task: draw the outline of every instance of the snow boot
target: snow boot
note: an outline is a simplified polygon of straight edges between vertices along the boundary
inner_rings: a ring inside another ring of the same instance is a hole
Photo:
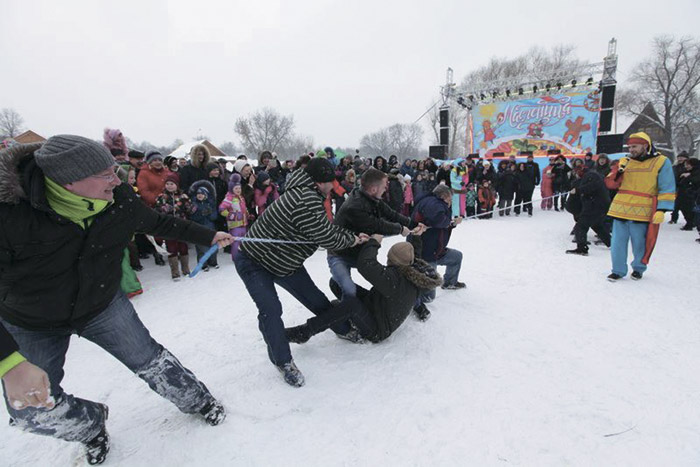
[[[179,281],[181,276],[180,275],[180,271],[177,257],[169,257],[168,260],[170,266],[171,272],[171,278],[175,281]]]
[[[155,264],[159,266],[164,266],[165,264],[165,262],[162,255],[157,252],[154,253]]]
[[[466,288],[466,284],[458,281],[453,284],[443,284],[441,288],[445,290],[455,290],[462,289]]]
[[[226,412],[224,407],[221,403],[214,399],[202,408],[198,413],[204,417],[205,422],[211,426],[215,426],[218,425],[224,421],[226,417]]]
[[[642,272],[634,271],[631,274],[631,278],[634,280],[641,280],[643,276]]]
[[[300,387],[304,386],[305,382],[304,376],[296,366],[293,360],[288,363],[281,365],[277,366],[278,370],[283,374],[284,379],[286,383],[294,387]]]
[[[688,223],[687,223],[679,230],[684,231],[691,231],[693,230],[693,226]]]
[[[607,276],[607,280],[611,282],[615,282],[623,278],[619,275],[614,273],[611,273],[611,274]]]
[[[427,321],[430,317],[431,313],[428,308],[424,304],[420,304],[419,306],[414,307],[414,309],[413,309],[417,316],[419,320],[423,322]]]
[[[179,257],[179,258],[183,276],[187,276],[190,274],[189,263],[189,256],[187,255],[183,255]]]
[[[342,339],[347,340],[353,343],[360,344],[364,344],[364,339],[357,329],[353,326],[349,332],[345,334],[336,334],[336,336]]]
[[[306,343],[311,337],[309,326],[305,324],[289,328],[285,328],[285,335],[288,341],[288,342],[300,344]]]
[[[574,254],[584,256],[588,256],[588,248],[577,247],[576,249],[566,250],[567,255],[568,254]]]
[[[92,439],[84,443],[86,450],[86,459],[89,465],[95,465],[102,464],[105,460],[110,448],[110,439],[105,426],[103,426],[100,432]],[[108,418],[109,413],[108,406],[101,404],[104,413],[105,423]]]

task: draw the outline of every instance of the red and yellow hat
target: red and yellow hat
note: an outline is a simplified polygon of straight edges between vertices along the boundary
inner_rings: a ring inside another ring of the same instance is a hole
[[[651,138],[644,132],[640,132],[631,134],[627,141],[627,145],[634,144],[639,144],[646,145],[650,148],[652,145]]]

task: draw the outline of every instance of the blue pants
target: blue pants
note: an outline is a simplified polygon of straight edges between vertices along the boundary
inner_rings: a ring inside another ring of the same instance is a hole
[[[328,299],[313,281],[304,267],[302,267],[289,276],[281,277],[274,275],[243,252],[239,251],[234,260],[239,276],[244,283],[248,292],[258,308],[258,316],[259,328],[267,345],[268,355],[273,365],[280,366],[292,360],[290,348],[284,330],[284,324],[282,320],[282,305],[275,289],[276,283],[286,290],[303,305],[316,315],[321,315],[330,310],[331,304]],[[346,321],[332,325],[333,331],[339,334],[347,334],[351,329],[349,323]]]
[[[435,268],[439,265],[446,266],[446,271],[443,277],[443,281],[444,285],[451,285],[457,282],[461,266],[463,255],[458,249],[447,248],[445,254],[434,262],[428,262]],[[417,305],[430,302],[435,299],[436,293],[435,288],[427,293],[419,297],[417,301]]]
[[[171,354],[152,338],[123,292],[119,292],[107,308],[87,323],[80,335],[106,350],[147,383],[151,389],[172,402],[184,413],[196,413],[214,399],[206,387]],[[68,441],[85,442],[95,437],[105,425],[105,415],[101,404],[76,397],[63,391],[61,384],[64,374],[63,367],[71,336],[77,332],[68,328],[37,331],[25,329],[0,320],[19,345],[20,351],[30,362],[46,371],[50,380],[51,394],[55,401],[55,407],[51,409],[29,407],[21,410],[14,409],[5,399],[12,425],[33,433],[51,436]]]
[[[640,262],[645,254],[646,246],[646,236],[648,227],[648,223],[614,219],[613,224],[611,248],[612,266],[612,272],[622,277],[626,275],[628,271],[627,261],[628,249],[628,243],[631,238],[631,242],[634,258],[631,264],[633,271],[644,273],[648,267]]]
[[[351,268],[356,268],[357,264],[355,259],[328,254],[327,260],[332,277],[339,286],[343,292],[343,296],[350,296],[355,297],[357,292],[357,287],[351,276]]]

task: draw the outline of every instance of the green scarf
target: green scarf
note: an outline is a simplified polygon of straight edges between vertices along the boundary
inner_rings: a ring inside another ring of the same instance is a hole
[[[86,229],[92,224],[94,217],[111,205],[112,201],[82,197],[71,192],[47,177],[44,177],[46,188],[46,197],[51,208],[59,215],[66,218],[80,226],[81,228]]]

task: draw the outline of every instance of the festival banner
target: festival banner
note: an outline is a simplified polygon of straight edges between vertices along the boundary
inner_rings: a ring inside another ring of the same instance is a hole
[[[490,157],[497,153],[502,153],[506,156],[515,155],[519,152],[531,151],[537,156],[545,156],[548,150],[558,149],[564,154],[579,154],[596,151],[596,143],[600,105],[600,94],[598,90],[583,89],[515,101],[499,102],[478,106],[473,112],[473,133],[474,149],[482,157]]]

